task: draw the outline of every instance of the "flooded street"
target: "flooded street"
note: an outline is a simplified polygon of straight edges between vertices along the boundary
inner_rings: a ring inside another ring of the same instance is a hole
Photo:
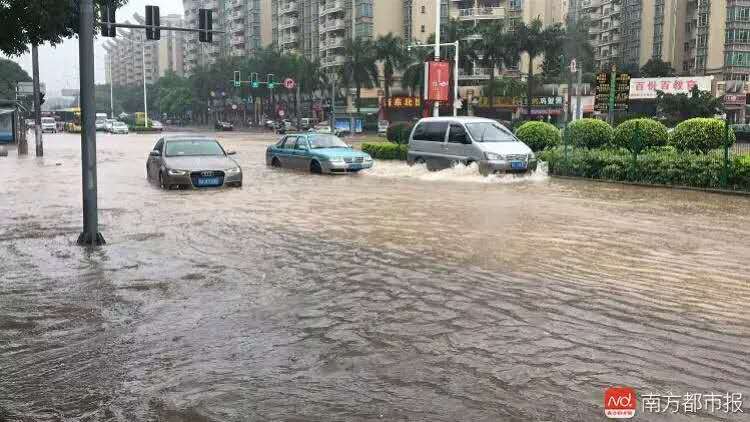
[[[271,135],[231,134],[220,136],[227,149],[236,150],[244,172],[244,188],[201,191],[162,191],[145,180],[145,159],[157,136],[98,136],[100,230],[109,244],[93,251],[74,245],[81,228],[80,136],[46,134],[44,159],[17,158],[14,150],[0,162],[0,421],[584,421],[603,420],[603,392],[610,385],[630,385],[640,394],[743,393],[745,414],[699,411],[697,415],[642,413],[640,402],[637,420],[746,420],[750,406],[750,198],[547,178],[543,172],[527,177],[479,177],[472,169],[460,168],[436,173],[399,163],[379,162],[367,173],[342,177],[317,176],[265,167],[264,152]]]

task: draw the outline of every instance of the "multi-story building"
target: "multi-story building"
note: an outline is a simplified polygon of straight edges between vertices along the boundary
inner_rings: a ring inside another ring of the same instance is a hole
[[[713,75],[726,80],[747,80],[750,75],[750,0],[569,0],[569,20],[586,19],[589,23],[589,32],[595,52],[596,67],[602,68],[612,63],[642,67],[652,57],[671,63],[678,73],[689,75]]]
[[[541,20],[545,27],[564,22],[568,14],[567,0],[515,0],[452,0],[448,8],[450,18],[473,23],[477,25],[483,22],[498,21],[503,22],[508,31],[512,31],[520,22],[529,23],[537,18]],[[471,66],[469,71],[462,70],[458,77],[462,85],[478,85],[490,78],[491,69],[475,66]],[[518,76],[522,69],[527,69],[529,58],[525,53],[519,62],[518,66],[514,66],[508,69],[496,69],[496,72],[503,72],[510,75]],[[536,58],[535,63],[541,64],[543,58]],[[427,32],[431,34],[435,30]]]
[[[183,38],[180,34],[163,31],[161,40],[155,41],[145,39],[145,32],[141,30],[120,30],[117,37],[105,43],[105,72],[107,83],[112,82],[116,85],[125,86],[142,84],[144,79],[144,70],[146,83],[153,83],[167,72],[183,73]],[[174,15],[164,17],[164,25],[181,25],[181,17]],[[144,24],[144,18],[136,13],[133,18],[137,24]]]
[[[285,52],[296,52],[312,60],[319,60],[324,68],[332,68],[344,62],[343,50],[346,39],[359,38],[373,38],[390,32],[403,37],[403,0],[272,0],[272,31],[273,45]]]
[[[199,40],[199,34],[194,32],[185,34],[185,43],[184,66],[186,74],[191,74],[196,68],[213,64],[226,51],[227,47],[225,37],[230,37],[232,33],[218,34],[213,34],[213,43],[201,43]],[[229,0],[183,0],[184,14],[184,21],[186,26],[193,28],[198,28],[199,24],[199,9],[208,9],[212,11],[213,25],[215,29],[221,29],[226,22],[225,15],[226,10],[225,3]]]
[[[268,46],[271,42],[271,0],[223,0],[223,19],[220,23],[222,27],[228,34],[224,38],[224,43],[223,47],[228,55],[239,56],[252,55],[262,48]]]

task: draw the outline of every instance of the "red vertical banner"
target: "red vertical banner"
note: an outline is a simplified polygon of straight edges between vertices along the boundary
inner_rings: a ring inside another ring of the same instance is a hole
[[[450,63],[446,61],[427,61],[428,73],[428,78],[427,101],[433,101],[446,102],[449,100],[450,92],[450,86],[451,70]]]

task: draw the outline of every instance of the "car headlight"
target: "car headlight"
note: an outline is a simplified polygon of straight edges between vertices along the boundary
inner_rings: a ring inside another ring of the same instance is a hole
[[[368,155],[364,157],[364,161],[367,162],[372,162],[373,160],[371,156]]]
[[[334,163],[344,163],[345,161],[343,157],[331,157],[330,159],[329,157],[329,162]]]
[[[168,172],[169,175],[176,176],[183,176],[187,174],[189,172],[185,170],[169,169]]]
[[[528,154],[528,160],[534,160],[536,159],[536,155],[532,152]]]
[[[505,160],[505,158],[504,156],[500,154],[486,152],[485,155],[488,160]]]
[[[236,167],[234,168],[227,169],[226,168],[225,173],[230,174],[236,174],[241,172],[241,168],[240,167]]]

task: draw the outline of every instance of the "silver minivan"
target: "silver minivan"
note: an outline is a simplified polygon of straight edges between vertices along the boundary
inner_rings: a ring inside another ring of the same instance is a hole
[[[476,163],[482,176],[498,172],[524,172],[537,170],[537,159],[532,150],[505,127],[494,120],[475,117],[435,117],[421,119],[414,127],[410,135],[407,160],[410,165],[416,163],[425,163],[430,170],[448,168],[458,163],[467,164]]]

